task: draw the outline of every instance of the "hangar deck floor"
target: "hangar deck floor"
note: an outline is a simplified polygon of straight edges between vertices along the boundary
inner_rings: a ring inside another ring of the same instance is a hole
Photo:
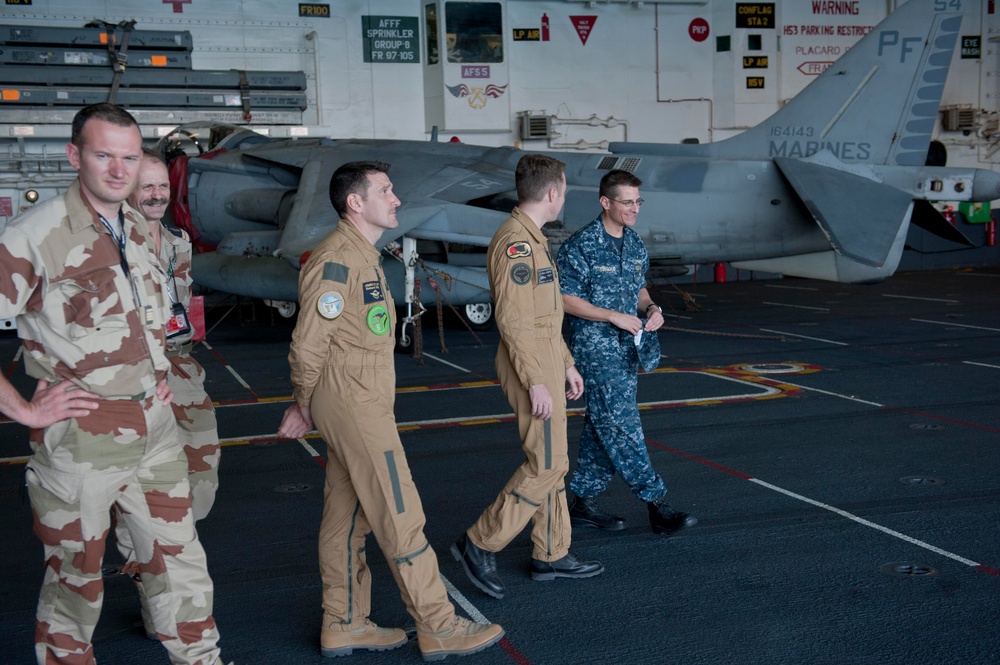
[[[665,477],[674,506],[696,514],[700,524],[670,539],[651,534],[643,507],[616,478],[602,505],[630,520],[624,532],[576,531],[573,551],[606,564],[604,575],[581,581],[532,582],[527,571],[530,543],[525,533],[497,557],[508,596],[498,601],[475,590],[446,549],[495,496],[521,459],[515,428],[491,367],[497,331],[481,334],[482,347],[465,330],[446,330],[447,354],[432,329],[424,333],[425,359],[398,356],[397,419],[428,519],[427,533],[460,612],[502,623],[508,631],[500,646],[461,660],[468,663],[558,665],[614,664],[989,663],[1000,661],[1000,541],[996,532],[1000,517],[1000,268],[902,274],[873,287],[790,280],[691,286],[701,311],[685,312],[676,290],[663,288],[656,298],[674,310],[661,337],[665,355],[659,371],[639,378],[645,432],[655,466]],[[212,514],[199,525],[216,587],[216,615],[226,660],[242,665],[319,663],[320,608],[316,551],[325,451],[321,440],[276,441],[273,437],[290,394],[286,357],[291,321],[237,321],[230,313],[195,352],[206,368],[225,444],[221,468],[222,488]],[[34,605],[40,582],[40,550],[20,488],[27,445],[23,427],[0,423],[0,537],[5,542],[0,590],[0,663],[31,664]],[[101,664],[167,663],[166,652],[140,634],[136,599],[127,578],[108,569],[103,617],[94,639]],[[373,619],[383,625],[412,625],[376,545],[368,541],[374,577]],[[355,654],[348,660],[358,664],[421,662],[415,643],[393,651]],[[0,355],[23,392],[30,383],[13,363],[18,341],[10,333],[0,338]],[[569,418],[571,458],[583,419],[578,411]],[[210,326],[223,310],[210,311]]]

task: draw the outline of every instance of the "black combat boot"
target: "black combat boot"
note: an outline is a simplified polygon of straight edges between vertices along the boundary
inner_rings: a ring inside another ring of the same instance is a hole
[[[563,558],[550,562],[546,562],[536,559],[532,559],[530,569],[532,579],[538,581],[547,581],[559,578],[577,579],[593,577],[604,572],[604,566],[598,561],[586,561],[578,559],[571,553],[567,553]]]
[[[669,535],[697,524],[697,519],[693,516],[683,512],[674,511],[664,500],[647,503],[651,526],[654,533]]]
[[[576,496],[569,509],[570,520],[572,527],[581,528],[594,528],[605,530],[615,531],[624,529],[626,522],[624,518],[606,513],[598,509],[595,497],[584,497]]]
[[[454,558],[461,563],[470,580],[474,585],[487,594],[498,599],[503,598],[505,587],[498,575],[495,557],[494,553],[478,547],[463,533],[450,550]]]

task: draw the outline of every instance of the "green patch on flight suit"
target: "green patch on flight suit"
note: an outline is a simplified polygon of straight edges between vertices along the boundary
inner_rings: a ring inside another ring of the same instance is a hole
[[[384,305],[377,305],[368,310],[366,319],[369,330],[375,334],[381,336],[385,335],[389,329],[389,318],[388,313]]]
[[[317,310],[322,317],[328,320],[332,320],[338,317],[342,312],[344,308],[344,297],[338,292],[331,291],[323,293],[318,299],[317,304]]]
[[[510,271],[511,280],[518,285],[523,285],[529,283],[532,277],[532,269],[527,263],[519,262],[512,267]]]
[[[347,283],[349,268],[342,264],[330,262],[324,264],[323,269],[322,280]]]

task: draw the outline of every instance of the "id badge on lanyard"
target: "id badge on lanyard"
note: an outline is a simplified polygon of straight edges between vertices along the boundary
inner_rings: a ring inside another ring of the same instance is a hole
[[[120,207],[119,212],[119,223],[120,233],[115,233],[114,229],[110,223],[101,215],[99,215],[100,220],[107,229],[119,249],[120,266],[126,279],[130,284],[133,298],[136,309],[142,312],[144,322],[147,327],[151,326],[154,322],[153,310],[151,306],[147,305],[143,306],[134,281],[132,277],[126,255],[126,237],[124,227],[124,212]]]

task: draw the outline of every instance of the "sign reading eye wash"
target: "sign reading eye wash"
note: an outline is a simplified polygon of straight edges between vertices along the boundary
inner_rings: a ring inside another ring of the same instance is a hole
[[[363,43],[364,63],[420,63],[419,46],[418,17],[367,16],[362,16]]]

